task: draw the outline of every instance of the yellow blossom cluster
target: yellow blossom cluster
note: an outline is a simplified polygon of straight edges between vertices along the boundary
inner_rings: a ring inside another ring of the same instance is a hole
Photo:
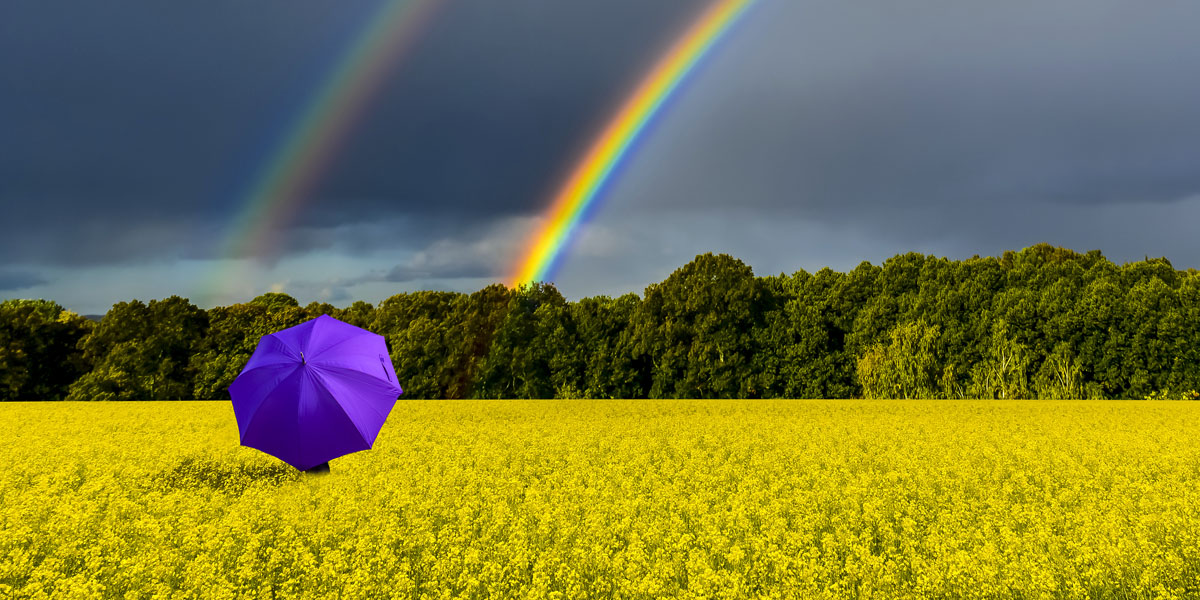
[[[240,447],[232,407],[220,402],[4,403],[0,414],[0,598],[221,598],[815,598],[1200,598],[1200,403],[1073,401],[399,401],[372,450],[333,460],[328,475],[305,475],[256,450]]]

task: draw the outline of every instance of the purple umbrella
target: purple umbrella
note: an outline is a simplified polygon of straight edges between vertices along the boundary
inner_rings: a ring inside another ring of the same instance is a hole
[[[315,319],[262,337],[253,355],[229,389],[240,431],[241,443],[277,457],[300,470],[306,470],[343,455],[371,448],[401,391],[382,336],[324,315]]]

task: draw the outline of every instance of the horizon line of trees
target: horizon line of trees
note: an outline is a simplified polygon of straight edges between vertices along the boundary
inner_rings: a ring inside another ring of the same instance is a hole
[[[703,253],[639,295],[595,296],[568,303],[551,283],[509,289],[496,283],[471,294],[430,290],[397,294],[374,306],[360,300],[345,308],[314,302],[302,307],[289,295],[269,292],[248,302],[202,310],[183,297],[118,303],[96,323],[45,300],[8,300],[0,303],[0,401],[223,399],[262,336],[325,314],[385,336],[405,398],[1145,398],[1200,399],[1200,272],[1177,270],[1163,257],[1117,266],[1096,250],[1082,253],[1041,243],[1018,252],[959,261],[913,253],[893,256],[877,266],[865,261],[845,274],[829,269],[759,277],[743,262],[726,254]]]

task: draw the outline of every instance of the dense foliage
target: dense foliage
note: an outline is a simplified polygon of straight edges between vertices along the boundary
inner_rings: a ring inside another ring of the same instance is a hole
[[[1117,266],[1095,250],[1084,254],[1043,244],[1001,255],[957,261],[914,253],[895,256],[878,266],[865,262],[845,274],[830,269],[756,278],[749,266],[728,255],[702,254],[638,296],[594,297],[568,303],[552,284],[538,284],[513,290],[496,284],[471,294],[431,291],[397,294],[375,306],[360,301],[344,309],[314,302],[303,308],[287,294],[269,293],[246,303],[203,311],[182,298],[117,304],[95,328],[50,302],[8,301],[0,305],[0,399],[222,399],[262,335],[326,314],[385,335],[406,398],[781,398],[1194,398],[1200,386],[1200,271],[1178,271],[1163,257]]]
[[[41,300],[8,300],[0,303],[0,400],[59,400],[65,397],[68,386],[88,370],[79,344],[93,328],[92,322],[52,302]]]

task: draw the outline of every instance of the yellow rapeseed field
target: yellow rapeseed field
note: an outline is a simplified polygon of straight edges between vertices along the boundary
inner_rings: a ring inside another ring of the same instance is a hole
[[[1200,402],[917,401],[401,401],[387,422],[374,449],[332,461],[329,476],[303,476],[270,456],[239,446],[233,410],[228,402],[0,404],[0,598],[1200,598]]]

